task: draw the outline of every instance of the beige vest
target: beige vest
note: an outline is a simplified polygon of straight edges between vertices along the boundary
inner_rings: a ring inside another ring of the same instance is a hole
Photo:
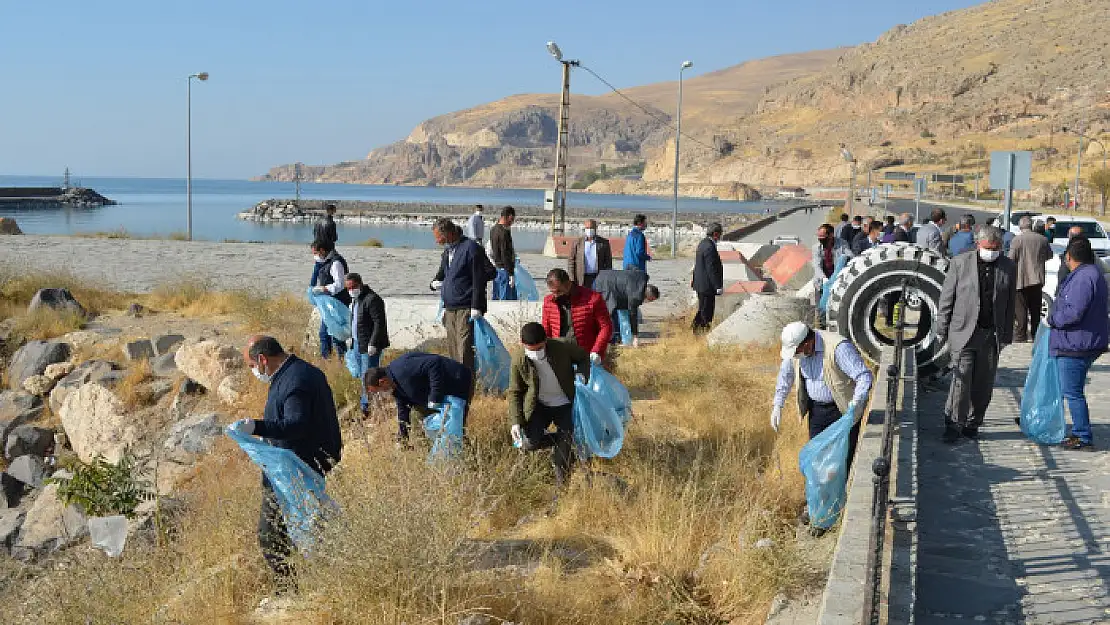
[[[842,335],[819,330],[815,330],[823,344],[823,383],[827,385],[839,410],[843,413],[852,400],[854,391],[854,380],[846,375],[837,365],[835,359],[835,350],[843,342],[847,340]],[[799,413],[803,417],[807,416],[808,410],[809,398],[805,383],[800,372],[800,359],[794,359],[795,385],[798,403]]]

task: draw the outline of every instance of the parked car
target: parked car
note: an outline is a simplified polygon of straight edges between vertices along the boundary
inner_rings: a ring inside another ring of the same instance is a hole
[[[785,235],[779,236],[771,240],[770,244],[776,246],[797,245],[801,245],[801,240],[798,236],[790,235]]]
[[[1074,226],[1078,226],[1083,229],[1083,233],[1091,241],[1093,250],[1098,257],[1104,258],[1110,255],[1110,238],[1102,224],[1096,219],[1092,217],[1045,214],[1034,211],[1016,211],[1011,213],[1011,223],[1008,229],[1012,234],[1016,235],[1020,233],[1019,222],[1022,217],[1029,216],[1036,222],[1044,223],[1049,217],[1056,218],[1053,243],[1065,244],[1068,231]],[[1002,223],[1003,215],[999,214],[994,223]]]

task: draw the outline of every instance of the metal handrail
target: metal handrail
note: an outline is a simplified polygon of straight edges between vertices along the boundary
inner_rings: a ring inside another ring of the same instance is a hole
[[[906,296],[909,286],[908,282],[903,284],[900,298],[895,307],[895,339],[893,361],[888,367],[887,392],[880,453],[871,466],[874,475],[871,525],[869,535],[868,556],[865,569],[864,610],[862,624],[867,625],[879,625],[881,617],[881,605],[883,569],[882,565],[889,500],[890,470],[892,462],[894,423],[900,410],[899,399],[899,388],[902,382],[902,370],[905,331],[904,314],[906,303]]]

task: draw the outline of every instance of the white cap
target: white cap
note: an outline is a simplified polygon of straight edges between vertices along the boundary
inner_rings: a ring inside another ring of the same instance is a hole
[[[810,332],[810,328],[803,322],[799,321],[790,323],[784,327],[781,336],[782,345],[781,356],[784,360],[794,357],[797,349],[806,339]]]

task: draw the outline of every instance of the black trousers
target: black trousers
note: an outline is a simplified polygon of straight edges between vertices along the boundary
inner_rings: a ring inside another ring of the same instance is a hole
[[[593,285],[598,275],[597,273],[583,273],[583,282],[582,287],[588,290],[593,290]]]
[[[1041,319],[1041,310],[1043,285],[1033,285],[1018,290],[1015,302],[1015,326],[1014,341],[1021,342],[1032,339],[1035,335]]]
[[[409,438],[411,426],[411,412],[415,411],[422,424],[423,419],[435,412],[424,405],[419,406],[410,406],[410,415],[398,415],[398,438],[404,440]],[[473,373],[471,382],[469,395],[465,398],[466,404],[464,408],[463,419],[464,436],[470,408],[472,403],[474,387]]]
[[[837,421],[843,415],[835,403],[820,403],[809,400],[809,435],[811,440]],[[862,421],[856,414],[857,419],[850,433],[848,457],[848,466],[850,467],[853,461]]]
[[[292,585],[293,568],[289,560],[295,549],[271,483],[263,474],[262,489],[262,501],[258,527],[259,544],[264,558],[275,574],[279,585]]]
[[[716,294],[710,294],[706,295],[698,293],[698,309],[693,322],[693,330],[695,334],[707,332],[711,326],[715,312]]]
[[[557,407],[548,407],[537,401],[535,410],[529,417],[524,427],[525,440],[523,446],[524,451],[534,451],[554,447],[553,461],[555,472],[556,485],[559,489],[565,486],[573,464],[573,455],[572,451],[574,426],[573,419],[573,402]],[[547,431],[552,424],[556,429],[554,433]]]

